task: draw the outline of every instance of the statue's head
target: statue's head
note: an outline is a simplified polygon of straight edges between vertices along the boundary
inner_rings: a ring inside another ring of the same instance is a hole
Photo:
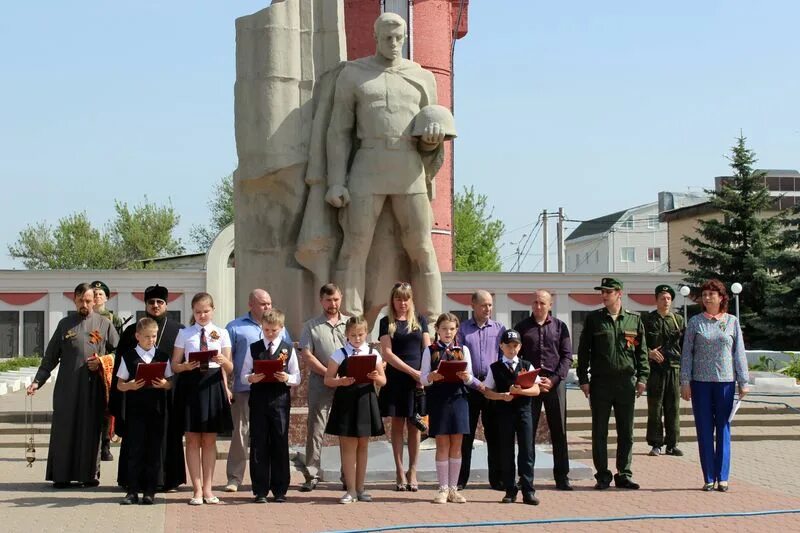
[[[380,15],[376,20],[374,24],[374,31],[377,53],[390,61],[398,60],[401,56],[406,34],[406,22],[401,16],[394,13],[387,12]]]

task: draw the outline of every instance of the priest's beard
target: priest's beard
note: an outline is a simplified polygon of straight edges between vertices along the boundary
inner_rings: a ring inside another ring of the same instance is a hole
[[[86,306],[82,306],[78,308],[78,312],[81,317],[84,318],[88,317],[91,312],[91,308]]]

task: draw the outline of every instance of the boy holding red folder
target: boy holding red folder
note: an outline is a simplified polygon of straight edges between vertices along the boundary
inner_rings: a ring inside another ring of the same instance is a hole
[[[251,344],[244,358],[240,380],[251,384],[249,399],[250,421],[250,473],[255,503],[266,503],[269,490],[273,493],[274,502],[285,503],[290,480],[288,433],[291,401],[290,388],[300,384],[300,371],[294,347],[282,339],[285,317],[281,311],[274,309],[263,315],[261,321],[263,338]],[[278,370],[269,374],[260,372],[260,361],[278,361]]]
[[[119,368],[117,372],[117,389],[125,394],[124,413],[127,434],[126,438],[128,451],[128,490],[125,498],[119,504],[128,505],[139,503],[138,493],[143,492],[142,505],[153,505],[159,474],[162,467],[161,445],[165,428],[164,420],[167,400],[166,391],[171,388],[171,383],[168,379],[172,374],[170,364],[170,355],[157,349],[155,345],[158,335],[158,326],[154,319],[145,316],[137,322],[135,335],[138,344],[134,349],[122,354]],[[149,365],[154,363],[163,363],[163,375],[159,369],[149,381],[141,378],[146,372],[146,367],[139,369],[140,365]]]
[[[502,478],[506,493],[501,503],[512,503],[516,501],[517,491],[514,458],[515,436],[518,449],[517,461],[523,496],[523,503],[537,506],[539,502],[533,486],[533,434],[531,406],[531,397],[539,394],[538,377],[525,389],[518,384],[529,380],[519,376],[533,370],[531,363],[518,357],[521,346],[521,336],[515,329],[505,330],[501,337],[500,346],[503,356],[500,360],[490,365],[486,378],[483,383],[485,397],[492,400],[499,400],[496,410],[498,433],[498,450],[501,461]]]

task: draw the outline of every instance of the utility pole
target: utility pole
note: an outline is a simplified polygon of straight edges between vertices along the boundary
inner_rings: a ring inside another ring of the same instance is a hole
[[[561,273],[565,272],[565,263],[564,265],[565,255],[564,230],[564,215],[563,208],[559,206],[558,213],[557,233],[558,249],[558,272]]]
[[[542,234],[543,244],[543,272],[546,273],[548,272],[548,214],[546,209],[542,212],[543,230]]]

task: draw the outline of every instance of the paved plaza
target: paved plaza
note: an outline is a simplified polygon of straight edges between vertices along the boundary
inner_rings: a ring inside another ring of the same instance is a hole
[[[100,488],[55,490],[44,481],[46,449],[37,450],[37,461],[27,469],[22,448],[0,447],[0,513],[3,531],[146,531],[150,533],[181,531],[322,531],[361,530],[404,525],[445,524],[440,530],[483,531],[528,531],[532,525],[474,526],[456,528],[456,524],[535,521],[557,519],[565,522],[546,524],[547,531],[661,531],[667,528],[674,531],[731,531],[800,530],[799,514],[620,521],[597,523],[573,521],[586,518],[718,514],[800,509],[800,491],[798,487],[800,440],[775,440],[734,441],[731,489],[728,494],[699,492],[701,481],[695,443],[682,444],[686,457],[649,457],[647,443],[635,442],[633,463],[634,479],[643,485],[640,491],[594,491],[592,480],[574,480],[575,492],[557,492],[550,481],[537,482],[538,507],[499,504],[502,494],[481,485],[464,491],[468,504],[433,505],[430,501],[434,495],[433,484],[423,483],[418,493],[394,492],[390,484],[371,484],[368,488],[375,502],[339,505],[340,485],[323,483],[312,494],[290,490],[287,504],[252,505],[248,484],[241,493],[223,494],[225,461],[217,462],[216,481],[222,506],[188,507],[189,490],[185,487],[177,493],[157,496],[157,506],[118,506],[123,495],[115,485],[116,462],[104,463]],[[23,410],[23,397],[15,392],[0,399],[0,411]],[[293,487],[303,481],[299,471],[292,474]],[[37,402],[46,402],[44,392]],[[590,458],[578,460],[590,465]]]

